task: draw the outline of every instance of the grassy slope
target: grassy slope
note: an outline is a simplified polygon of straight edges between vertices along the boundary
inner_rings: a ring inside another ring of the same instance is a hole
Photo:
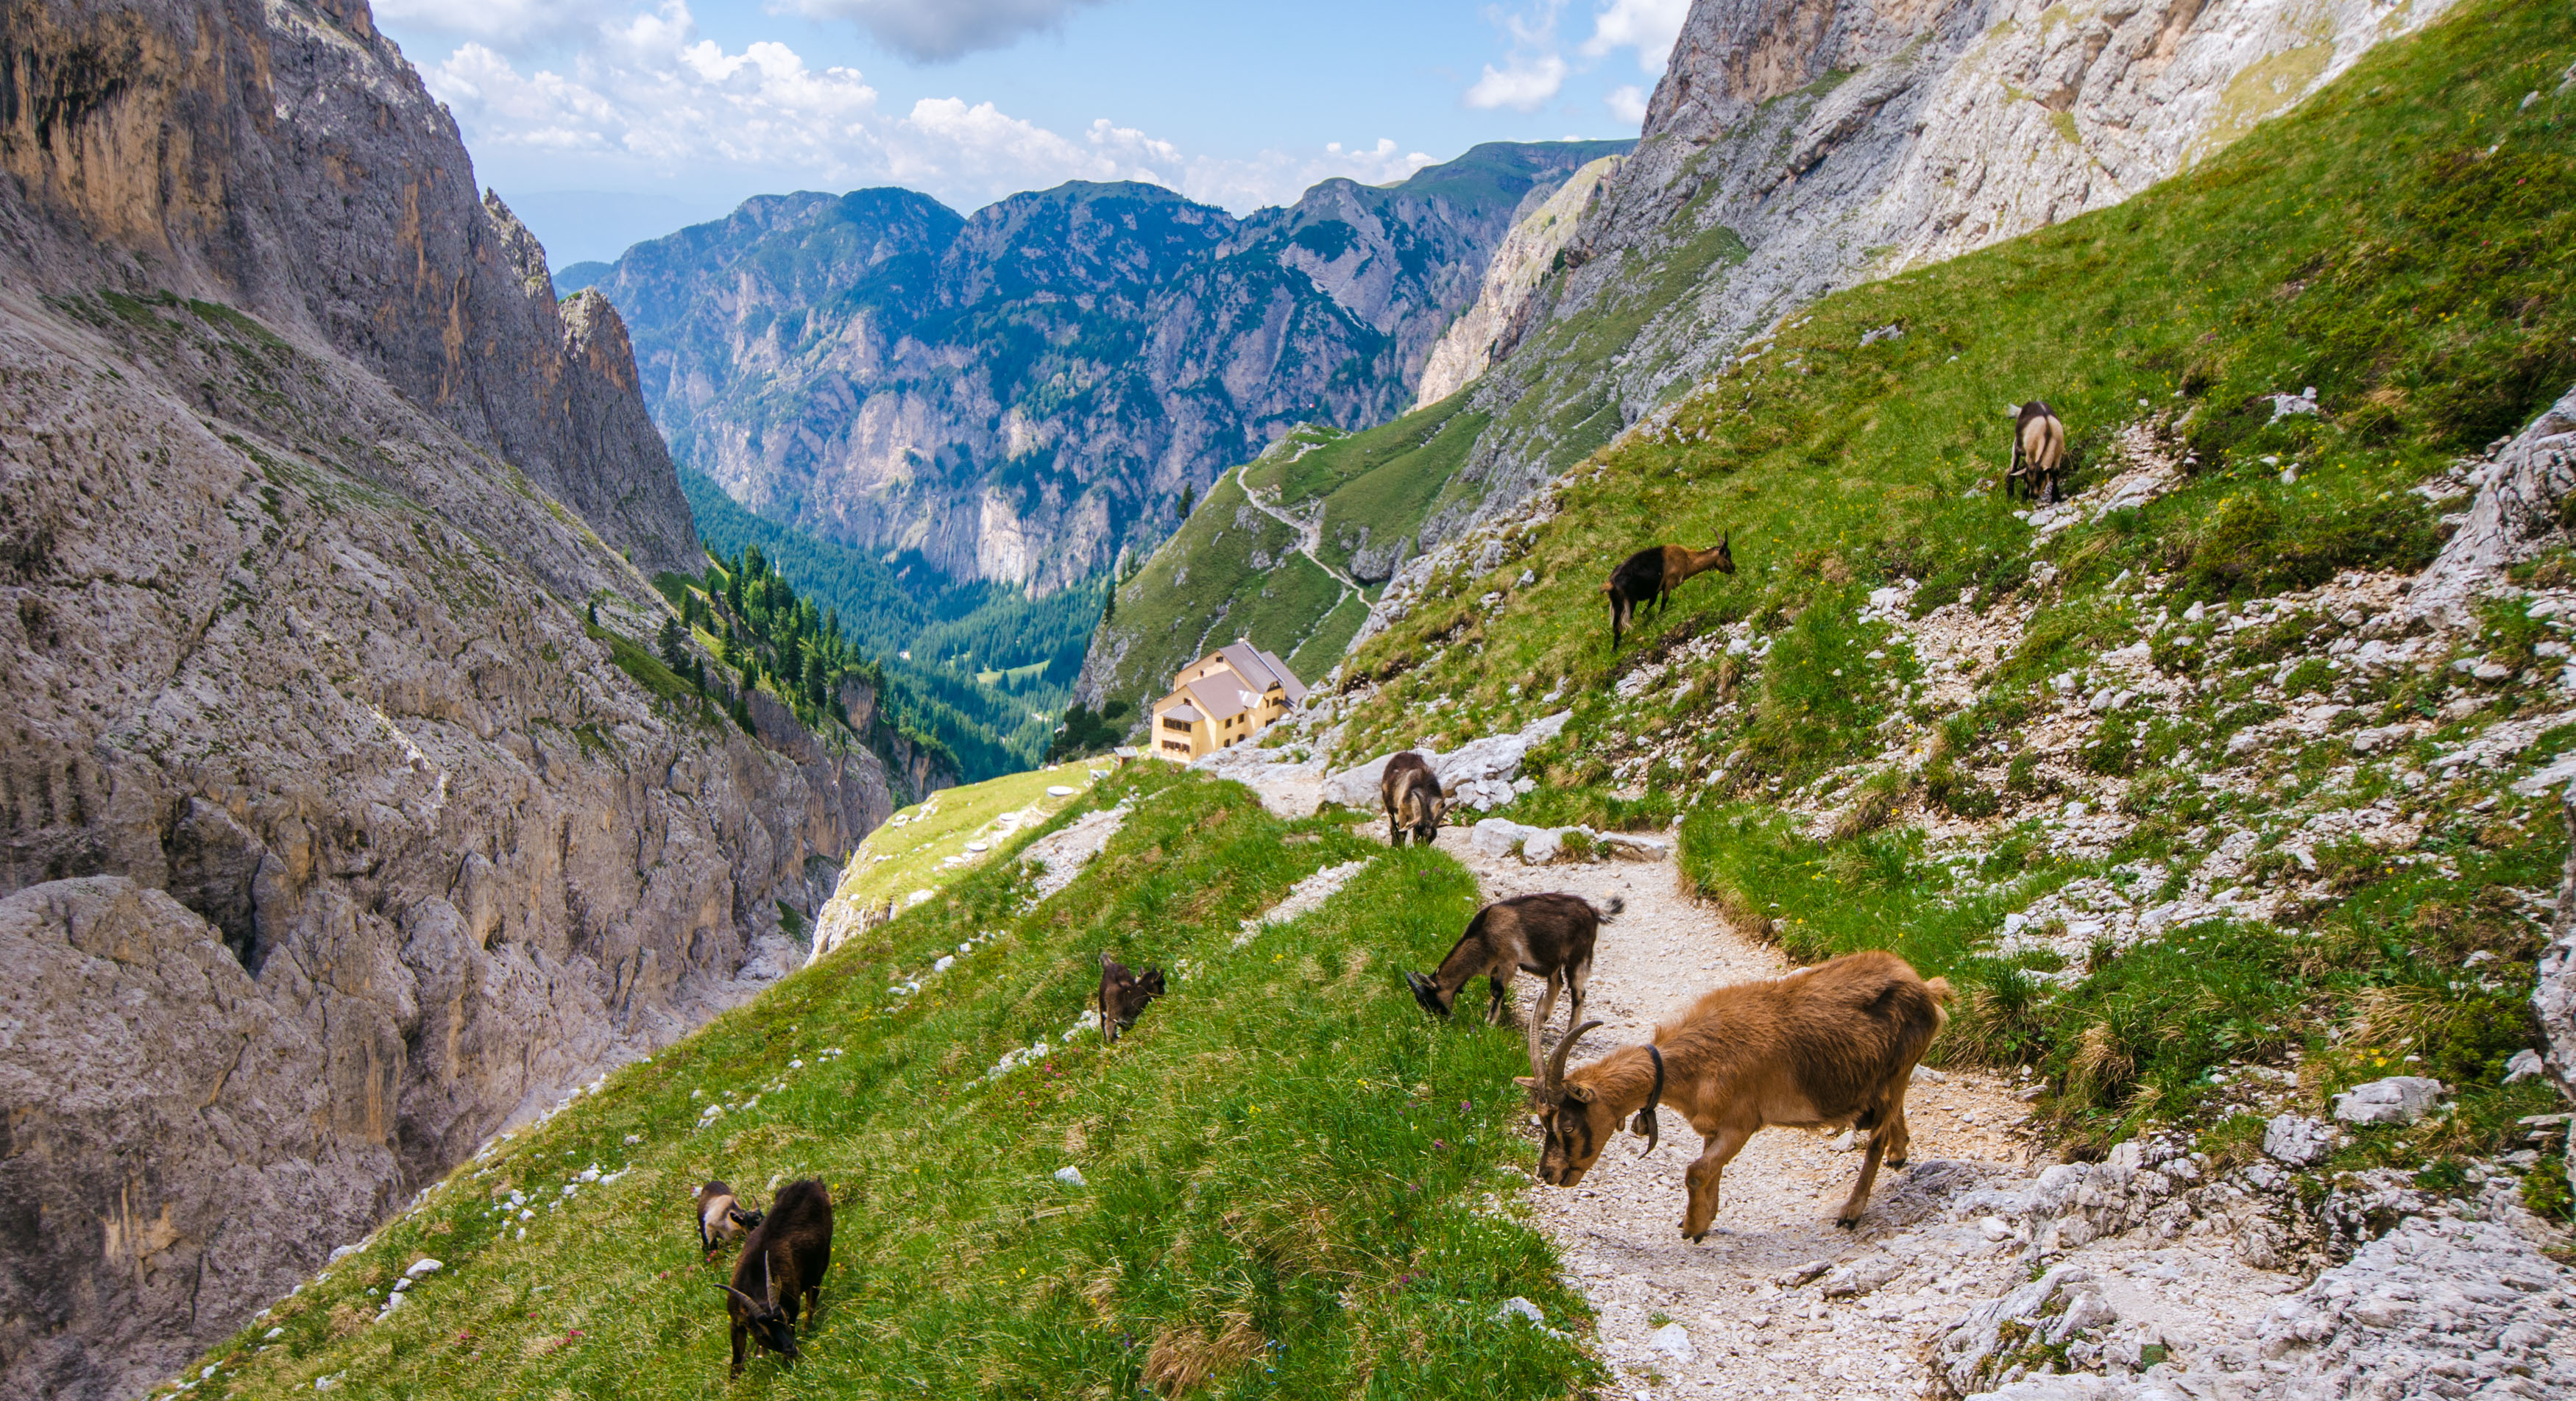
[[[1347,573],[1363,540],[1382,546],[1410,536],[1452,495],[1451,483],[1485,420],[1462,412],[1464,396],[1454,396],[1379,427],[1352,434],[1310,423],[1295,430],[1263,457],[1222,477],[1180,530],[1120,589],[1110,637],[1094,646],[1128,645],[1105,695],[1143,709],[1180,667],[1238,634],[1280,654],[1310,684],[1332,669],[1367,615],[1367,604],[1294,548],[1294,531],[1250,509],[1242,494],[1244,480],[1292,516],[1324,511],[1318,553],[1334,568]],[[1275,561],[1266,571],[1251,565],[1256,550]]]
[[[2327,1077],[2365,1076],[2409,1053],[2477,1084],[2524,1033],[2512,1005],[2530,976],[2527,942],[2503,889],[2549,887],[2564,841],[2535,804],[2502,792],[2497,822],[2468,830],[2419,798],[2429,860],[2372,875],[2293,936],[2221,925],[2114,962],[2053,1002],[1978,951],[2000,915],[2092,868],[2054,860],[2031,822],[1958,877],[1903,830],[1823,844],[1793,833],[1773,799],[1820,777],[1847,784],[1894,718],[1941,728],[1947,749],[2011,745],[2045,678],[2135,638],[2154,609],[2310,587],[2346,569],[2413,570],[2436,548],[2433,512],[2407,489],[2459,453],[2511,432],[2576,379],[2576,93],[2560,81],[2576,51],[2576,16],[2542,3],[2470,3],[2190,174],[2116,207],[1989,251],[1829,298],[1754,362],[1702,386],[1667,437],[1611,447],[1561,489],[1562,513],[1491,574],[1437,578],[1420,607],[1354,661],[1388,684],[1349,726],[1347,755],[1491,732],[1532,719],[1560,680],[1577,705],[1568,737],[1538,755],[1553,783],[1521,804],[1531,817],[1659,824],[1686,810],[1685,853],[1695,875],[1754,914],[1769,909],[1801,955],[1889,943],[1970,988],[1972,1016],[1952,1052],[2043,1063],[2058,1076],[2060,1115],[2080,1132],[2187,1109],[2208,1065],[2305,1044]],[[2188,865],[2181,829],[2210,819],[2247,822],[2349,780],[2356,805],[2393,791],[2390,758],[2335,776],[2353,755],[2336,741],[2278,758],[2256,798],[2203,788],[2193,765],[2239,723],[2258,659],[2216,648],[2209,696],[2172,725],[2135,738],[2142,826],[2116,860]],[[2117,423],[2192,411],[2180,432],[2201,466],[2183,490],[2037,546],[2004,500],[1968,490],[2001,467],[2010,400],[2053,401],[2084,456],[2099,457]],[[1646,656],[1740,619],[1778,640],[1759,669],[1711,659],[1683,704],[1622,702],[1608,684],[1641,654],[1609,658],[1597,584],[1611,562],[1641,542],[1711,539],[1731,530],[1743,574],[1696,581],[1640,637]],[[1960,597],[1989,605],[2046,557],[2064,578],[1974,710],[1949,718],[1910,708],[1911,661],[1872,659],[1887,631],[1858,617],[1870,588],[1902,576],[1925,580],[1917,612]],[[2370,725],[2433,712],[2449,672],[2374,685],[2334,682]],[[2524,1088],[2475,1100],[2450,1146],[2496,1145],[2500,1116],[2543,1093]],[[2510,954],[2500,993],[2461,993],[2456,959],[2483,940]],[[2330,1055],[2320,1032],[2368,1002],[2415,1008]],[[2328,414],[2265,424],[2250,396],[2317,385]],[[1679,758],[1614,777],[1621,756],[1678,739]],[[1441,736],[1414,732],[1423,701],[1456,697]],[[2111,589],[2130,570],[2169,581],[2158,598]],[[2571,743],[2555,734],[2489,788]],[[1862,348],[1861,333],[1893,322],[1905,336]],[[2278,460],[2305,464],[2296,485],[2277,480]],[[1619,777],[1642,780],[1642,798],[1615,797]]]
[[[930,802],[898,810],[891,821],[868,835],[854,854],[835,895],[865,908],[882,908],[887,901],[906,899],[916,890],[942,890],[966,871],[989,857],[965,851],[967,841],[985,841],[993,852],[1016,845],[1014,831],[993,827],[1002,814],[1036,812],[1050,817],[1078,798],[1047,796],[1048,787],[1089,788],[1093,769],[1080,762],[1039,769],[940,791]],[[958,856],[970,858],[966,867],[942,867],[943,860]]]
[[[1235,929],[1309,871],[1379,850],[1328,824],[1276,822],[1242,788],[1143,764],[1075,805],[1135,804],[1124,831],[1073,887],[1030,909],[1018,863],[991,863],[855,948],[804,972],[459,1171],[326,1275],[206,1359],[224,1369],[191,1396],[308,1394],[326,1376],[357,1396],[591,1397],[844,1396],[1134,1397],[1151,1356],[1213,1362],[1223,1396],[1554,1397],[1598,1380],[1570,1340],[1493,1318],[1511,1295],[1534,1298],[1559,1325],[1578,1316],[1543,1237],[1480,1201],[1511,1186],[1528,1153],[1511,1124],[1521,1052],[1508,1029],[1428,1024],[1393,971],[1435,961],[1475,906],[1472,879],[1436,852],[1392,853],[1299,923],[1235,950]],[[764,1198],[776,1180],[819,1174],[838,1200],[834,1262],[804,1362],[792,1374],[761,1360],[728,1390],[719,1268],[698,1264],[687,1196],[709,1174]],[[1113,1052],[1090,1037],[1059,1041],[1095,986],[1098,952],[1179,969],[1172,991]],[[387,1322],[366,1322],[397,1274],[425,1254],[446,1263]],[[1043,1036],[1056,1050],[1034,1067],[986,1080],[997,1057]],[[515,1186],[536,1200],[524,1241],[491,1205]],[[565,1179],[592,1163],[618,1175],[563,1197]],[[924,977],[933,958],[982,937],[948,974]],[[916,998],[889,997],[894,976],[923,977]],[[704,1130],[693,1127],[709,1102],[736,1106]],[[1070,1164],[1089,1180],[1071,1189],[1050,1176]]]

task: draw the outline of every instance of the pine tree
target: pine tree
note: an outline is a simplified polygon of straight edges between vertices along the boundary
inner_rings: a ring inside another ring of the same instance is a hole
[[[666,615],[659,630],[658,647],[665,662],[677,673],[685,675],[689,653],[684,645],[682,629],[678,620]]]

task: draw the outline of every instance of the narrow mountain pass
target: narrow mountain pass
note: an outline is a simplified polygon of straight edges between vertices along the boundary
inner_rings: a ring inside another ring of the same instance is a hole
[[[1571,1192],[1535,1185],[1526,1197],[1598,1314],[1599,1346],[1629,1396],[1920,1396],[1927,1380],[1926,1353],[1938,1329],[2026,1277],[2010,1234],[1951,1219],[1960,1195],[2029,1167],[2028,1111],[2006,1080],[1987,1073],[1920,1070],[1908,1097],[1914,1156],[1907,1169],[1883,1168],[1861,1226],[1844,1232],[1831,1220],[1862,1160],[1828,1134],[1777,1128],[1758,1134],[1726,1169],[1716,1229],[1698,1246],[1680,1237],[1684,1176],[1702,1141],[1675,1112],[1664,1112],[1659,1150],[1643,1155],[1644,1139],[1623,1134]],[[1604,1022],[1574,1049],[1569,1066],[1643,1039],[1710,987],[1787,973],[1789,962],[1680,890],[1670,862],[1532,866],[1478,852],[1465,826],[1446,829],[1437,845],[1471,867],[1488,900],[1555,889],[1627,906],[1601,929],[1585,1015]],[[1561,1006],[1542,1044],[1551,1051],[1568,1024]],[[1516,1006],[1532,1008],[1533,983],[1521,979]]]

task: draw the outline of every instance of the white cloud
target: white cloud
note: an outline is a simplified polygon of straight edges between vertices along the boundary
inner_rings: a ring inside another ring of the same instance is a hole
[[[1514,55],[1503,70],[1485,64],[1480,79],[1468,89],[1464,100],[1468,106],[1481,109],[1508,107],[1524,112],[1533,111],[1560,91],[1569,69],[1565,61],[1554,53],[1533,56]]]
[[[718,171],[736,189],[746,182],[774,189],[904,184],[967,211],[1009,194],[1077,179],[1150,181],[1238,212],[1294,200],[1308,185],[1339,174],[1373,184],[1402,178],[1432,160],[1383,137],[1370,147],[1304,153],[1268,151],[1249,159],[1193,155],[1175,143],[1103,118],[1068,136],[1008,113],[992,102],[955,97],[921,99],[901,113],[888,112],[858,69],[810,67],[787,45],[758,41],[735,53],[701,36],[684,0],[664,0],[660,8],[597,28],[565,69],[523,68],[488,43],[466,42],[423,74],[434,94],[451,106],[481,164],[564,171],[561,178],[591,185],[646,178],[701,178]]]
[[[1102,4],[1105,0],[783,0],[776,9],[819,19],[844,19],[856,23],[880,43],[917,63],[953,59],[973,51],[1008,47],[1030,32],[1059,27],[1079,4]]]
[[[1691,0],[1612,0],[1595,15],[1594,31],[1580,49],[1586,57],[1599,58],[1620,47],[1634,48],[1640,72],[1659,77],[1667,66],[1670,52],[1688,13]],[[1614,111],[1620,110],[1615,93],[1612,99]]]
[[[1468,107],[1482,109],[1509,107],[1522,112],[1533,111],[1558,94],[1570,70],[1559,51],[1554,24],[1564,0],[1544,0],[1532,16],[1488,8],[1487,21],[1501,25],[1512,41],[1511,51],[1502,68],[1484,64],[1480,78],[1467,90],[1463,100]]]
[[[1647,94],[1637,85],[1621,85],[1605,96],[1605,104],[1620,122],[1642,126],[1648,107]]]

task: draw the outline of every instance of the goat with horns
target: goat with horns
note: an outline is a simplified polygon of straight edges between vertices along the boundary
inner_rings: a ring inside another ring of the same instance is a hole
[[[1914,1067],[1946,1021],[1951,991],[1945,979],[1924,980],[1894,954],[1875,951],[1846,956],[1775,980],[1726,986],[1705,994],[1679,1018],[1659,1025],[1647,1045],[1618,1049],[1569,1073],[1564,1066],[1573,1043],[1600,1022],[1579,1025],[1556,1047],[1542,1078],[1519,1081],[1533,1092],[1544,1140],[1538,1177],[1553,1187],[1575,1187],[1625,1121],[1656,1147],[1658,1105],[1668,1102],[1704,1137],[1703,1151],[1686,1172],[1688,1199],[1681,1233],[1694,1243],[1705,1238],[1717,1211],[1722,1170],[1754,1133],[1765,1127],[1856,1128],[1870,1133],[1866,1162],[1835,1220],[1846,1229],[1858,1224],[1882,1160],[1903,1167],[1910,1145],[1903,1101]]]

